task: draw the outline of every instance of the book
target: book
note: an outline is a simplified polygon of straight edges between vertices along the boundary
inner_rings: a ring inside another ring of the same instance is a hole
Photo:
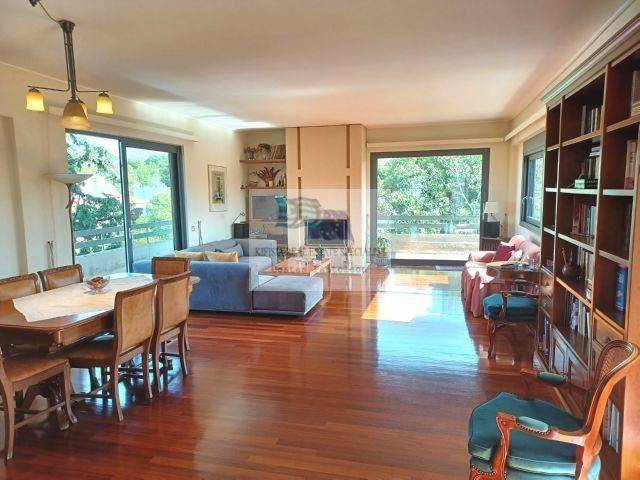
[[[640,114],[640,70],[634,70],[632,78],[631,96],[630,103],[630,116]]]
[[[615,299],[614,305],[615,309],[622,312],[626,310],[627,285],[628,277],[628,267],[622,265],[618,265],[616,272]]]
[[[635,186],[635,172],[636,168],[637,148],[637,142],[634,140],[628,140],[626,146],[625,178],[624,181],[624,189],[633,189]]]

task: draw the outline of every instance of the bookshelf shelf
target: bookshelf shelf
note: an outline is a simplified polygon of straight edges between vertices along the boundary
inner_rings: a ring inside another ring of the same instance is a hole
[[[603,250],[599,250],[599,254],[600,256],[613,262],[627,267],[629,266],[629,260],[623,256],[620,256]]]
[[[577,280],[565,278],[558,275],[556,277],[556,281],[588,308],[592,307],[591,301],[586,298],[586,289],[583,280]]]
[[[606,132],[610,133],[625,129],[637,127],[640,122],[640,115],[635,115],[630,117],[610,125],[606,127]]]
[[[589,239],[583,236],[569,233],[571,234],[558,233],[557,237],[567,242],[584,249],[592,253],[594,252],[593,239]]]
[[[555,151],[559,149],[560,148],[560,144],[559,143],[548,147],[547,148],[546,150],[549,152]]]
[[[555,187],[546,187],[545,190],[545,192],[550,193],[557,193],[558,189]]]
[[[543,231],[553,236],[555,236],[556,233],[555,230],[549,227],[543,227]]]
[[[567,147],[589,141],[596,138],[600,137],[602,135],[602,131],[603,130],[599,129],[579,136],[562,142],[562,147]]]
[[[566,188],[562,188],[561,187],[560,192],[565,194],[580,195],[597,195],[599,190],[595,189],[588,189]]]
[[[256,160],[240,159],[240,163],[249,164],[257,164],[255,165],[265,164],[286,163],[286,159],[278,159],[260,160]]]
[[[624,311],[619,311],[613,308],[607,307],[598,307],[596,310],[597,315],[603,318],[611,328],[615,329],[621,336],[624,335],[625,313]]]
[[[635,190],[631,189],[603,189],[603,195],[605,196],[618,197],[634,197],[635,195]]]
[[[556,328],[565,340],[568,345],[573,351],[578,359],[583,363],[583,368],[588,369],[589,360],[590,342],[588,337],[571,330],[564,326],[556,326]]]

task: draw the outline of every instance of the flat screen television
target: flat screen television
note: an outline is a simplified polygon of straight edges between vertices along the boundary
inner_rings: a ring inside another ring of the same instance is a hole
[[[286,196],[272,193],[260,192],[261,193],[252,192],[250,196],[249,213],[249,220],[276,221],[286,221],[287,219]]]
[[[306,245],[346,245],[348,237],[348,221],[345,219],[313,219],[305,221],[305,226],[306,236],[305,241]]]

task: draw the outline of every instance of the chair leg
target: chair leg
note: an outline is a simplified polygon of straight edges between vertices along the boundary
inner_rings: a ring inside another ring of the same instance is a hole
[[[117,363],[111,367],[111,383],[110,387],[111,391],[111,395],[118,419],[118,421],[122,421],[124,419],[119,397],[119,382],[118,365]]]
[[[186,323],[181,326],[180,331],[178,338],[178,342],[180,362],[183,376],[187,376],[189,374],[186,362],[186,336],[185,338],[186,330]]]
[[[496,325],[495,321],[490,321],[489,334],[489,341],[490,339],[488,354],[488,358],[493,358],[495,355],[495,351],[494,353],[495,347]]]
[[[71,407],[72,406],[71,399],[71,390],[70,373],[70,369],[69,365],[65,365],[65,366],[61,381],[62,394],[65,402],[65,408],[66,414],[70,423],[73,424],[77,423],[77,419],[74,414]]]
[[[151,355],[152,359],[152,367],[154,378],[154,385],[157,393],[161,392],[160,377],[159,352],[159,345],[155,343],[152,347]]]
[[[94,368],[88,368],[89,377],[90,381],[90,390],[95,390],[99,386],[96,374]]]
[[[15,404],[13,395],[9,395],[4,390],[2,397],[4,408],[5,430],[5,463],[12,459],[13,454],[15,430]]]
[[[147,399],[153,398],[153,395],[151,387],[149,367],[149,347],[145,347],[143,351],[142,358],[143,380],[144,384],[145,392]]]
[[[185,331],[184,336],[185,334],[185,346],[187,351],[190,351],[190,345],[188,331],[187,323],[185,321],[185,328],[184,326]]]

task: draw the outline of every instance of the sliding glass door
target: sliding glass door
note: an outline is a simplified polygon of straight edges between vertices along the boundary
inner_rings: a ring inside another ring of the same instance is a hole
[[[101,275],[131,270],[134,261],[167,254],[182,247],[182,227],[178,155],[178,147],[129,139],[91,135],[75,132],[67,132],[68,169],[72,173],[92,173],[91,177],[80,185],[73,186],[76,202],[73,208],[74,245],[78,263],[82,264],[86,276]]]
[[[385,153],[373,153],[371,159],[371,220],[371,245],[385,244],[392,260],[398,263],[457,263],[466,260],[470,252],[479,249],[481,210],[486,198],[486,184],[488,176],[489,149],[459,150]]]

